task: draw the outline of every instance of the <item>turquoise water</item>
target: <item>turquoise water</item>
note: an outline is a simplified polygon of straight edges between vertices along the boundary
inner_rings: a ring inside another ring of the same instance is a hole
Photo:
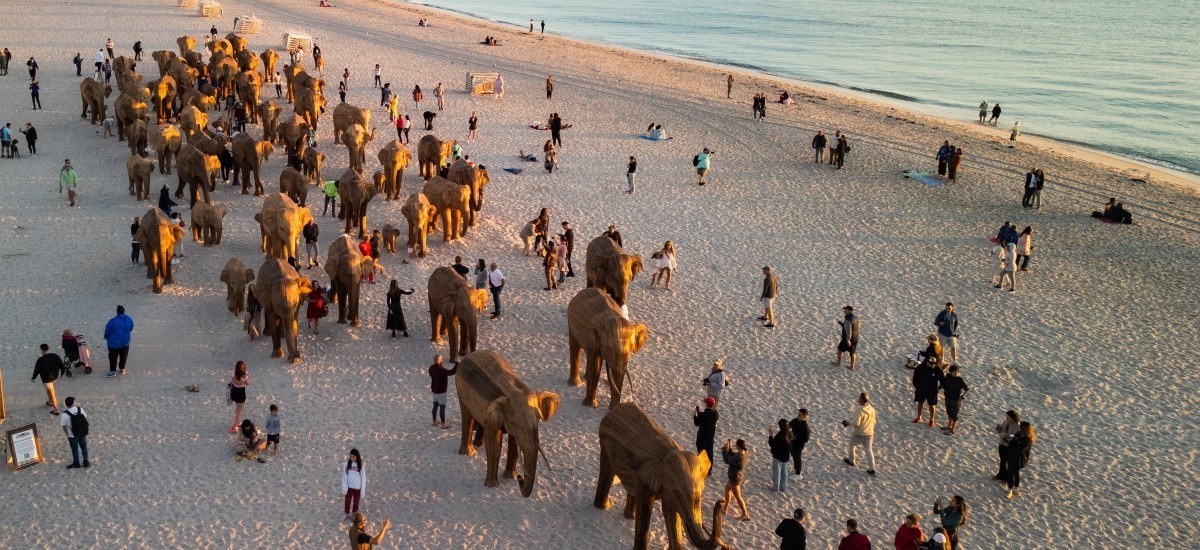
[[[546,20],[548,32],[647,51],[734,65],[785,77],[839,86],[906,102],[918,110],[957,119],[974,120],[980,100],[1001,104],[1006,127],[1019,118],[1026,133],[1041,135],[1194,173],[1200,174],[1200,2],[1193,0],[1114,1],[1108,0],[980,0],[969,2],[918,0],[843,0],[832,2],[768,0],[697,3],[689,0],[608,0],[600,4],[575,0],[419,0],[423,4],[527,28],[529,19]]]

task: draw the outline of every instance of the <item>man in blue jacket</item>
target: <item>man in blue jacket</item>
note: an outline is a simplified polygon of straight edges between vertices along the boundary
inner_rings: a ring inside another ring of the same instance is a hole
[[[108,355],[110,371],[104,376],[111,377],[116,377],[119,364],[120,374],[124,376],[134,322],[131,317],[126,316],[124,306],[118,305],[116,315],[107,322],[104,332],[104,336],[108,350]]]

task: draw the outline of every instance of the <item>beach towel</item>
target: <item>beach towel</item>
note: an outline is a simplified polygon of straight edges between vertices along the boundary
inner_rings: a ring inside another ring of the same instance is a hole
[[[905,171],[901,174],[907,179],[911,179],[925,184],[931,186],[939,186],[942,184],[942,180],[937,175],[930,173]]]

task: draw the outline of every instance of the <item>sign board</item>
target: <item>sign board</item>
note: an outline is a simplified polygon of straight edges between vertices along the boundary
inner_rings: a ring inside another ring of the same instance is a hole
[[[40,442],[40,438],[37,431],[36,424],[29,424],[5,431],[5,436],[8,452],[8,462],[12,463],[14,471],[39,463],[44,462]]]

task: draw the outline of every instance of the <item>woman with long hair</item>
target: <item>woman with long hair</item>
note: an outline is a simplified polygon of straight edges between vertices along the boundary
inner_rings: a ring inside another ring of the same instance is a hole
[[[344,512],[348,520],[352,513],[358,513],[360,502],[364,495],[366,481],[363,460],[357,448],[352,448],[341,471],[341,486],[344,497]]]
[[[480,258],[474,270],[475,279],[475,283],[474,285],[475,289],[480,289],[487,290],[487,280],[488,274],[487,265],[484,259]]]
[[[1009,456],[1008,447],[1018,431],[1020,422],[1020,417],[1016,410],[1008,410],[1002,423],[997,425],[995,428],[999,442],[998,454],[1000,459],[998,472],[992,479],[1004,482],[1006,480],[1009,468],[1008,460]]]
[[[1015,436],[1008,446],[1009,455],[1008,462],[1009,471],[1006,481],[1008,489],[1007,498],[1011,499],[1014,495],[1019,497],[1020,477],[1020,470],[1024,468],[1028,462],[1032,445],[1036,440],[1036,435],[1033,427],[1029,421],[1022,421]]]
[[[402,290],[395,279],[392,279],[386,297],[387,309],[386,330],[391,330],[391,337],[395,339],[397,330],[401,331],[404,337],[409,337],[400,298],[404,295],[412,295],[416,290],[411,288],[407,291]]]
[[[939,516],[941,522],[941,526],[949,539],[951,550],[957,550],[958,546],[957,530],[968,522],[969,510],[965,498],[959,495],[954,495],[951,500],[950,504],[944,508],[941,507],[942,500],[940,496],[934,502],[933,513]]]
[[[247,366],[242,360],[236,362],[230,385],[229,397],[231,402],[235,405],[235,419],[230,431],[231,433],[235,433],[240,425],[247,396],[246,393],[246,387],[251,383],[247,371]]]
[[[262,306],[256,295],[256,285],[252,283],[247,287],[246,306],[247,316],[245,324],[245,328],[249,336],[249,340],[253,341],[260,333],[258,326],[261,316]]]
[[[306,316],[308,325],[313,334],[319,334],[319,321],[325,314],[326,309],[325,296],[325,292],[319,284],[315,283],[307,298]]]
[[[261,432],[250,419],[246,419],[241,422],[238,432],[240,448],[237,453],[237,460],[240,461],[246,459],[256,460],[261,463],[267,463],[266,459],[257,456],[257,453],[266,449],[267,443]]]
[[[1019,266],[1020,271],[1029,271],[1028,265],[1032,247],[1032,227],[1028,226],[1020,233],[1016,248],[1017,254],[1016,261]]]
[[[794,439],[786,419],[778,419],[778,432],[772,435],[768,429],[768,442],[772,458],[772,490],[778,492],[787,492],[788,469],[791,445]]]
[[[750,519],[741,490],[741,484],[744,478],[744,473],[748,459],[748,450],[744,439],[738,439],[735,444],[733,440],[727,440],[722,450],[722,457],[724,462],[728,467],[728,480],[724,489],[725,514],[728,514],[731,498],[736,500],[742,513],[735,518],[740,521],[746,521]]]
[[[652,278],[652,287],[661,281],[664,285],[664,289],[671,290],[671,282],[673,277],[673,273],[677,266],[676,259],[676,251],[671,241],[666,241],[661,249],[654,256],[656,272]]]

